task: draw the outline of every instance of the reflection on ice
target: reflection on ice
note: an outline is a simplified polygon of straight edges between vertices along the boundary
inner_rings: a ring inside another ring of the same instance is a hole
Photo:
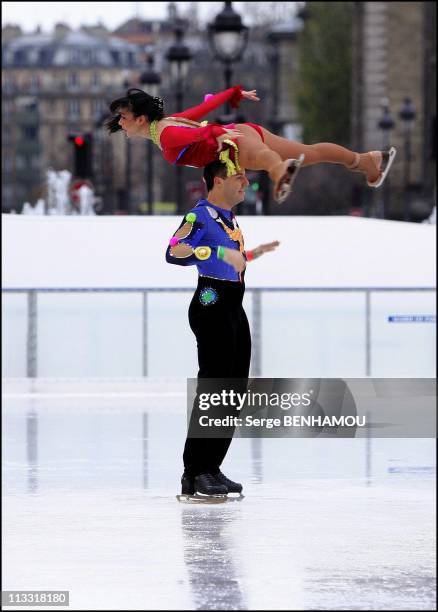
[[[143,451],[143,485],[144,489],[148,489],[148,415],[146,411],[142,415],[142,439],[143,445],[142,443]]]
[[[28,492],[36,492],[38,485],[38,446],[37,442],[38,438],[38,416],[36,411],[32,410],[26,414],[26,444],[28,468]]]
[[[235,517],[235,511],[227,512],[223,509],[219,512],[212,513],[209,508],[183,508],[181,512],[181,520],[185,566],[187,570],[195,610],[217,610],[230,609],[230,602],[235,610],[244,610],[248,609],[240,583],[234,557],[235,550],[235,543],[230,533],[227,533],[227,527]]]

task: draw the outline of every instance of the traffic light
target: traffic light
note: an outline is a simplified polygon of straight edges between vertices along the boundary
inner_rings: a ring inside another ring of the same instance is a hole
[[[92,133],[70,133],[68,136],[68,141],[72,143],[74,148],[74,176],[77,178],[89,178],[93,176],[92,163]]]
[[[260,178],[260,173],[253,171],[247,171],[246,176],[249,182],[249,184],[246,190],[246,201],[249,203],[255,203],[259,197],[259,193],[261,189]]]

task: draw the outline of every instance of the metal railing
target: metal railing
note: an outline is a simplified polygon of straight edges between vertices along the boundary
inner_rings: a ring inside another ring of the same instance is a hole
[[[435,287],[274,287],[259,287],[257,288],[246,288],[246,292],[252,295],[252,322],[251,329],[252,343],[251,376],[261,376],[262,368],[262,294],[278,292],[321,293],[364,293],[365,339],[365,373],[367,377],[371,376],[372,364],[371,329],[371,293],[420,292],[436,292]],[[27,334],[26,365],[27,377],[36,379],[38,370],[37,357],[38,338],[37,332],[38,302],[37,298],[39,293],[137,293],[143,296],[142,320],[143,338],[143,376],[148,376],[148,339],[147,334],[148,312],[148,297],[149,293],[178,292],[194,292],[194,287],[185,288],[47,288],[2,288],[2,292],[8,294],[12,293],[27,294]]]

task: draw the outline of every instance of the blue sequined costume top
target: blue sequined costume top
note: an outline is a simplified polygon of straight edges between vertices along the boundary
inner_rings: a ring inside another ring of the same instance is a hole
[[[173,237],[166,251],[166,262],[181,265],[197,265],[199,275],[225,280],[238,282],[242,281],[241,275],[235,271],[233,267],[217,257],[217,248],[221,246],[231,249],[240,250],[244,255],[243,244],[243,238],[234,215],[232,211],[213,205],[207,199],[202,199],[185,216]],[[184,248],[179,245],[189,245]]]

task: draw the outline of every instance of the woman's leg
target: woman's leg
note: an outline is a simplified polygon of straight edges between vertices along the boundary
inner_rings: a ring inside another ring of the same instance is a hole
[[[257,131],[253,128],[245,124],[236,124],[236,128],[244,134],[243,138],[237,139],[239,150],[239,158],[242,166],[250,170],[265,170],[276,184],[286,172],[286,160],[299,158],[302,153],[305,157],[302,166],[306,166],[323,162],[341,164],[354,171],[363,172],[370,183],[375,181],[379,178],[382,159],[381,154],[377,152],[359,154],[339,145],[331,143],[319,143],[312,145],[307,145],[275,135],[262,127],[264,142]]]
[[[265,144],[257,131],[253,128],[244,124],[236,124],[236,129],[243,133],[244,137],[237,140],[239,151],[239,163],[243,168],[256,171],[261,170],[267,171],[270,177],[274,182],[278,181],[284,172],[284,162],[286,158],[283,159],[280,154]]]
[[[304,154],[303,166],[325,162],[341,164],[355,172],[360,172],[366,175],[368,185],[372,186],[380,184],[389,169],[391,163],[390,152],[373,151],[359,154],[339,145],[331,143],[319,143],[312,145],[307,145],[280,137],[260,126],[264,137],[264,143],[257,130],[246,124],[236,124],[236,128],[243,133],[244,137],[237,139],[241,166],[250,170],[265,170],[276,185],[275,193],[280,192],[284,183],[288,184],[288,190],[292,183],[294,173],[293,164],[290,160],[296,160]]]
[[[304,154],[305,158],[302,165],[306,166],[322,162],[342,164],[349,169],[365,173],[368,181],[372,182],[379,178],[381,159],[376,155],[369,153],[359,154],[339,145],[331,143],[319,143],[311,145],[307,145],[278,136],[270,132],[262,127],[265,142],[267,146],[280,155],[283,160],[291,158],[297,159],[300,154]]]

